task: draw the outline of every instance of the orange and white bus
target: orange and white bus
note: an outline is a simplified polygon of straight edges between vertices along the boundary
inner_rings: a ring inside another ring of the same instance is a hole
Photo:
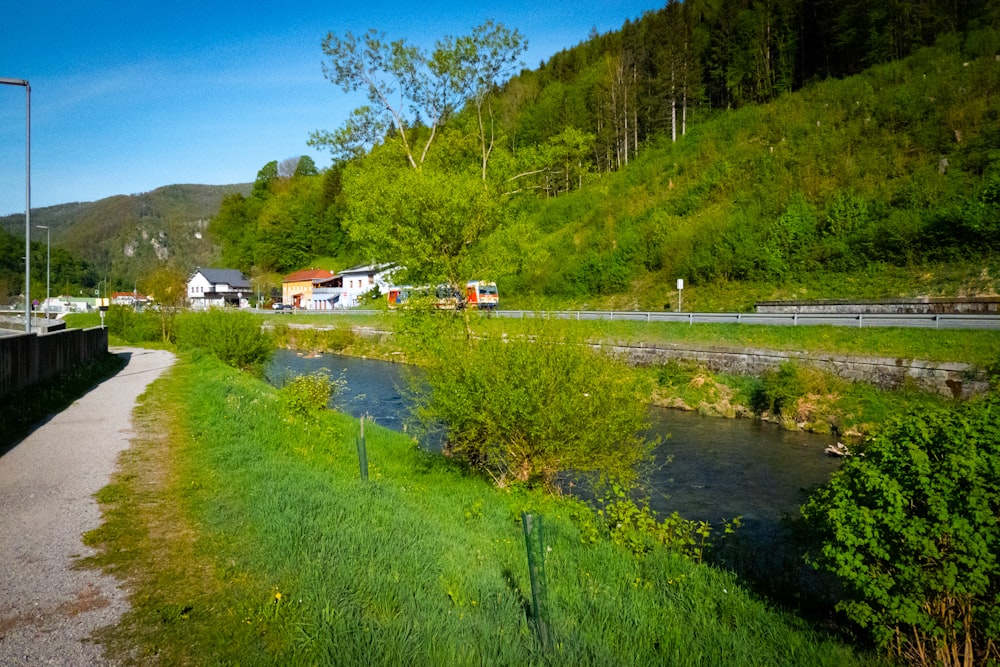
[[[466,286],[466,294],[465,298],[467,306],[485,310],[495,310],[498,306],[498,294],[497,287],[495,282],[474,281],[469,281]]]

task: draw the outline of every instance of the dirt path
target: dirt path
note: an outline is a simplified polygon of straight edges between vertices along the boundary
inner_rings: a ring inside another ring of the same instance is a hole
[[[132,425],[131,412],[145,387],[173,364],[175,357],[169,352],[119,347],[111,350],[127,357],[126,367],[42,425],[0,459],[0,665],[107,665],[100,646],[88,641],[95,629],[115,623],[128,608],[127,595],[116,579],[91,569],[74,569],[75,560],[95,553],[81,542],[82,534],[100,525],[100,511],[93,495],[109,482],[119,453],[129,446]]]

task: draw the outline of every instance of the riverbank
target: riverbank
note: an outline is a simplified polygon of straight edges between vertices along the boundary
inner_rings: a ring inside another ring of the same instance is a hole
[[[921,405],[944,405],[957,399],[922,390],[918,384],[904,379],[896,390],[880,389],[866,382],[852,382],[831,371],[813,367],[801,360],[791,360],[756,375],[720,372],[695,359],[673,359],[636,369],[651,380],[650,404],[691,411],[712,417],[761,419],[788,429],[835,435],[848,439],[862,439],[892,414],[904,414]],[[856,348],[846,344],[859,338],[890,352],[912,353],[915,345],[906,331],[898,334],[895,346],[889,346],[882,331],[840,332],[834,327],[803,328],[702,325],[675,327],[657,325],[654,330],[639,323],[564,322],[557,329],[577,338],[618,342],[607,347],[614,352],[623,342],[634,346],[670,344],[662,336],[669,329],[690,346],[691,341],[714,341],[718,345],[752,341],[760,349],[769,344],[785,350],[790,344],[816,353]],[[280,345],[308,353],[326,352],[398,362],[420,364],[419,356],[407,351],[391,331],[399,319],[348,321],[332,318],[326,321],[289,325],[279,319],[274,327]],[[925,336],[927,356],[946,357],[946,350],[952,349],[954,357],[964,354],[981,361],[997,353],[987,346],[1000,339],[994,332],[937,332],[938,336]],[[475,317],[472,324],[480,335],[531,335],[538,321],[500,320]],[[646,343],[635,337],[646,335]]]
[[[326,411],[306,420],[282,416],[277,390],[204,357],[186,360],[153,385],[138,416],[146,425],[112,485],[102,492],[107,523],[89,537],[103,552],[93,563],[125,575],[133,592],[133,611],[104,637],[120,654],[172,664],[211,661],[239,664],[511,664],[833,665],[872,664],[873,659],[811,629],[746,592],[732,575],[695,563],[661,547],[640,556],[610,541],[582,504],[523,490],[500,490],[455,468],[447,459],[420,451],[408,437],[371,425],[366,430],[370,482],[358,480],[357,424],[346,416]],[[538,645],[532,628],[531,593],[519,515],[526,510],[544,518],[549,627],[555,640],[547,652]]]

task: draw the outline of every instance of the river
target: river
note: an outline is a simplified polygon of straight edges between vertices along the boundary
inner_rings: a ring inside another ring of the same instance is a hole
[[[803,490],[822,484],[837,467],[839,461],[826,455],[823,449],[833,441],[829,437],[784,430],[774,425],[751,420],[704,417],[694,413],[653,407],[650,411],[651,435],[664,438],[656,453],[659,466],[651,480],[652,491],[651,506],[660,513],[678,512],[686,518],[717,523],[741,515],[746,525],[777,522],[783,514],[795,514],[803,499]],[[376,423],[401,431],[408,415],[408,409],[400,390],[405,385],[404,366],[382,361],[327,354],[308,358],[291,350],[278,350],[266,372],[272,383],[280,385],[284,377],[325,368],[346,381],[347,387],[333,399],[331,407],[355,416],[370,415]]]
[[[825,482],[840,462],[823,451],[833,441],[831,437],[784,430],[777,426],[746,419],[706,417],[690,412],[652,407],[650,436],[663,438],[655,453],[658,465],[650,480],[650,506],[662,515],[677,511],[683,518],[706,521],[717,526],[722,522],[741,516],[742,525],[735,537],[721,540],[714,536],[716,547],[708,555],[710,562],[733,570],[759,592],[810,615],[828,613],[834,594],[830,583],[803,564],[803,546],[783,518],[796,517],[807,492]],[[282,349],[277,351],[267,370],[268,380],[279,387],[287,378],[325,368],[346,381],[346,388],[333,398],[330,407],[358,417],[366,415],[385,427],[403,431],[409,412],[401,390],[406,384],[406,366],[377,360],[327,354],[308,356]]]

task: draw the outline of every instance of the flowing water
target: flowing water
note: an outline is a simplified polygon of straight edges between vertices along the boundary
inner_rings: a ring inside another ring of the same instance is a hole
[[[743,525],[739,532],[740,549],[717,550],[716,559],[752,579],[767,579],[766,592],[775,593],[776,580],[786,591],[777,594],[799,596],[803,575],[801,548],[790,544],[791,534],[781,520],[787,516],[795,517],[807,491],[825,482],[840,462],[823,452],[832,441],[831,437],[784,430],[776,426],[745,419],[713,418],[671,409],[650,408],[651,436],[664,439],[657,451],[658,467],[651,480],[650,506],[662,515],[675,511],[685,518],[706,521],[715,524],[741,516]],[[293,351],[279,349],[269,367],[267,375],[273,384],[281,385],[284,378],[325,368],[345,380],[348,386],[333,399],[331,407],[357,417],[368,414],[376,423],[402,431],[409,412],[401,391],[406,386],[405,367],[394,363],[326,354],[307,358]]]
[[[671,409],[651,408],[651,436],[664,438],[657,451],[659,467],[652,477],[651,505],[659,512],[678,511],[683,517],[715,523],[741,515],[745,522],[773,521],[785,513],[794,513],[803,500],[803,490],[822,484],[837,467],[838,461],[824,454],[824,448],[833,441],[828,437],[784,430],[774,425],[743,419],[719,419]],[[328,354],[308,358],[288,350],[278,350],[268,370],[268,378],[275,384],[281,384],[283,378],[324,368],[345,379],[348,385],[332,402],[331,407],[355,416],[368,415],[377,423],[401,432],[409,411],[401,393],[406,383],[403,366],[387,362]]]

